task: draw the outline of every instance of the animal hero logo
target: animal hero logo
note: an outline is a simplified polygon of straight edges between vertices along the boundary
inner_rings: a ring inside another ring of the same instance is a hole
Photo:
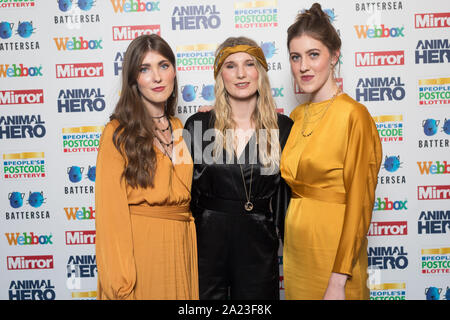
[[[421,274],[450,274],[450,248],[443,247],[445,248],[441,248],[421,249]]]
[[[423,13],[415,14],[415,27],[416,29],[421,28],[446,28],[450,27],[450,12],[441,12],[439,13]]]
[[[355,95],[357,101],[375,102],[386,101],[399,101],[404,99],[406,94],[405,85],[402,81],[400,77],[375,77],[373,78],[360,78],[357,83]]]
[[[369,286],[370,292],[370,300],[406,300],[406,283],[382,283],[380,284],[374,284]]]
[[[195,5],[193,6],[175,6],[172,12],[172,16],[171,20],[172,26],[172,30],[188,30],[211,29],[216,29],[220,27],[221,23],[220,12],[217,10],[216,5]]]
[[[55,287],[50,280],[14,280],[10,282],[8,290],[8,294],[9,300],[55,300],[56,296]]]
[[[403,115],[384,115],[380,116],[372,117],[376,123],[377,128],[380,138],[381,142],[398,142],[403,141]]]
[[[87,111],[92,112],[94,111],[99,112],[104,110],[106,106],[105,95],[101,92],[101,88],[88,88],[84,89],[72,89],[60,90],[58,96],[57,105],[59,113],[65,112],[66,113],[85,112]]]
[[[14,36],[17,35],[23,39],[27,39],[31,38],[36,31],[32,21],[22,21],[14,22],[2,21],[0,24],[0,51],[12,51],[29,50],[33,50],[40,49],[39,42],[37,41],[10,41],[8,40],[18,39]],[[3,42],[3,40],[7,40],[10,42]]]
[[[66,153],[94,152],[98,151],[99,142],[104,126],[81,126],[83,127],[62,128],[62,134],[63,132],[62,140],[63,152]]]
[[[278,8],[277,0],[268,0],[264,1],[258,1],[236,2],[234,4],[234,24],[236,29],[268,28],[278,27]]]
[[[431,105],[435,105],[450,104],[450,78],[438,78],[434,79],[422,79],[418,81],[419,97],[419,105],[424,106]]]
[[[46,177],[46,170],[44,152],[22,152],[24,153],[3,154],[3,177],[6,179],[29,179],[42,178]],[[19,195],[15,195],[12,202],[16,205],[20,205]],[[35,199],[39,198],[36,194]],[[35,203],[33,199],[31,203]],[[36,200],[36,205],[38,202]]]
[[[196,44],[192,45],[185,45],[176,47],[176,59],[177,71],[206,71],[214,69],[215,51],[217,47],[217,44]]]
[[[375,268],[384,270],[391,269],[393,270],[398,269],[402,270],[406,268],[409,264],[407,256],[408,254],[403,246],[396,247],[368,247],[368,268]]]
[[[418,221],[418,234],[446,234],[448,230],[450,234],[450,210],[432,210],[427,211],[421,211]]]
[[[423,64],[446,63],[450,63],[450,45],[448,39],[433,39],[429,40],[418,40],[415,50],[415,63],[418,64],[423,63]]]

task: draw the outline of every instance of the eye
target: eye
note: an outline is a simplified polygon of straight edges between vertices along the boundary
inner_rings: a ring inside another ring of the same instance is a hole
[[[299,61],[300,57],[299,55],[294,54],[293,53],[290,57],[293,62],[295,62]]]
[[[312,58],[316,58],[320,56],[319,52],[311,52],[310,55]]]
[[[148,67],[142,66],[144,67],[140,67],[139,72],[141,73],[145,73],[150,69]]]
[[[232,63],[229,63],[224,66],[228,69],[230,69],[234,68],[234,65]]]
[[[161,65],[161,69],[165,70],[170,68],[170,64],[169,63],[165,63]]]

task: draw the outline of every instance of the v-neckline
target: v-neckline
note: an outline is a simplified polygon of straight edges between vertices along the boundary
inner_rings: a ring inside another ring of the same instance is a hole
[[[237,164],[246,164],[245,161],[246,150],[249,148],[250,142],[254,139],[256,139],[256,130],[255,130],[246,143],[245,147],[244,147],[239,155],[239,157],[233,147],[233,152],[234,160],[235,160]],[[244,154],[244,162],[242,163],[240,162],[241,158]]]

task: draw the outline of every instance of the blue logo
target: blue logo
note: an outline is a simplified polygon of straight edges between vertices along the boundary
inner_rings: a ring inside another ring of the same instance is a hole
[[[425,289],[426,300],[440,300],[440,294],[442,290],[442,288],[432,287],[430,287]]]
[[[262,50],[266,59],[270,59],[271,58],[276,54],[277,54],[278,49],[275,46],[275,42],[262,42],[260,47],[261,47]]]
[[[440,122],[442,121],[438,120],[429,118],[431,119],[422,120],[422,124],[423,130],[425,135],[430,136],[431,136],[435,135],[438,131]],[[447,134],[448,135],[450,135],[450,119],[445,118],[443,122],[444,124],[441,131]]]
[[[89,11],[94,5],[95,1],[93,0],[77,0],[77,4],[80,9],[84,11]],[[72,8],[73,0],[59,0],[57,1],[59,9],[59,10],[65,12],[70,11]]]
[[[445,117],[443,129],[442,131],[443,131],[448,135],[450,135],[450,119],[446,119]]]
[[[33,26],[32,21],[28,21],[22,22],[19,21],[18,26],[16,30],[16,34],[23,38],[28,38],[34,33],[36,28],[33,28]],[[6,22],[1,22],[0,25],[0,38],[5,39],[9,39],[12,35],[13,31],[14,23]]]
[[[84,167],[74,166],[67,168],[67,172],[69,180],[74,183],[80,182],[82,180],[83,176],[82,174],[84,170]],[[86,178],[93,182],[95,182],[96,176],[96,166],[92,166],[92,168],[89,164],[87,173]]]
[[[202,98],[207,101],[213,101],[215,98],[214,89],[214,85],[203,85],[201,95]]]
[[[184,100],[187,102],[193,101],[194,100],[196,96],[196,92],[198,88],[198,86],[194,86],[189,84],[181,87],[183,100]]]
[[[181,86],[181,91],[183,100],[187,102],[190,102],[195,100],[197,96],[197,92],[199,88],[199,86],[190,84],[186,84],[188,85]],[[215,98],[214,89],[214,85],[204,85],[203,83],[202,88],[200,93],[200,97],[207,101],[213,101]]]
[[[23,204],[24,193],[21,193],[16,191],[14,192],[9,193],[8,198],[10,202],[11,207],[14,208],[18,208],[22,206]]]
[[[385,160],[383,165],[384,169],[388,171],[389,172],[394,172],[398,170],[401,166],[402,162],[400,162],[400,156],[385,156]]]
[[[45,203],[46,198],[44,198],[44,194],[43,191],[39,192],[31,192],[30,190],[27,202],[31,207],[37,208],[41,207],[43,203]],[[17,191],[16,191],[9,193],[8,197],[10,204],[12,208],[18,208],[22,207],[25,194]]]

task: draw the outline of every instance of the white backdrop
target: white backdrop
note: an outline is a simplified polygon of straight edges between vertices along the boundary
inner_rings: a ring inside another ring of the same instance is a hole
[[[0,147],[2,159],[0,185],[0,299],[95,299],[96,293],[94,184],[97,146],[102,130],[118,99],[123,54],[130,41],[139,34],[157,32],[169,42],[177,56],[177,76],[180,89],[177,116],[184,121],[202,105],[213,103],[213,64],[215,48],[227,37],[243,35],[253,38],[262,46],[269,64],[272,92],[280,111],[288,115],[300,103],[309,98],[296,90],[290,73],[286,43],[286,31],[298,12],[311,6],[314,1],[268,0],[264,1],[174,0],[151,1],[143,0],[1,0],[0,5]],[[445,0],[411,1],[348,1],[329,0],[321,2],[344,41],[339,75],[344,91],[367,106],[376,121],[383,144],[384,160],[380,171],[369,241],[370,286],[372,299],[449,299],[450,221],[449,143],[450,125],[449,103],[450,99],[449,46],[450,2]],[[284,298],[284,281],[280,276],[280,291]]]

